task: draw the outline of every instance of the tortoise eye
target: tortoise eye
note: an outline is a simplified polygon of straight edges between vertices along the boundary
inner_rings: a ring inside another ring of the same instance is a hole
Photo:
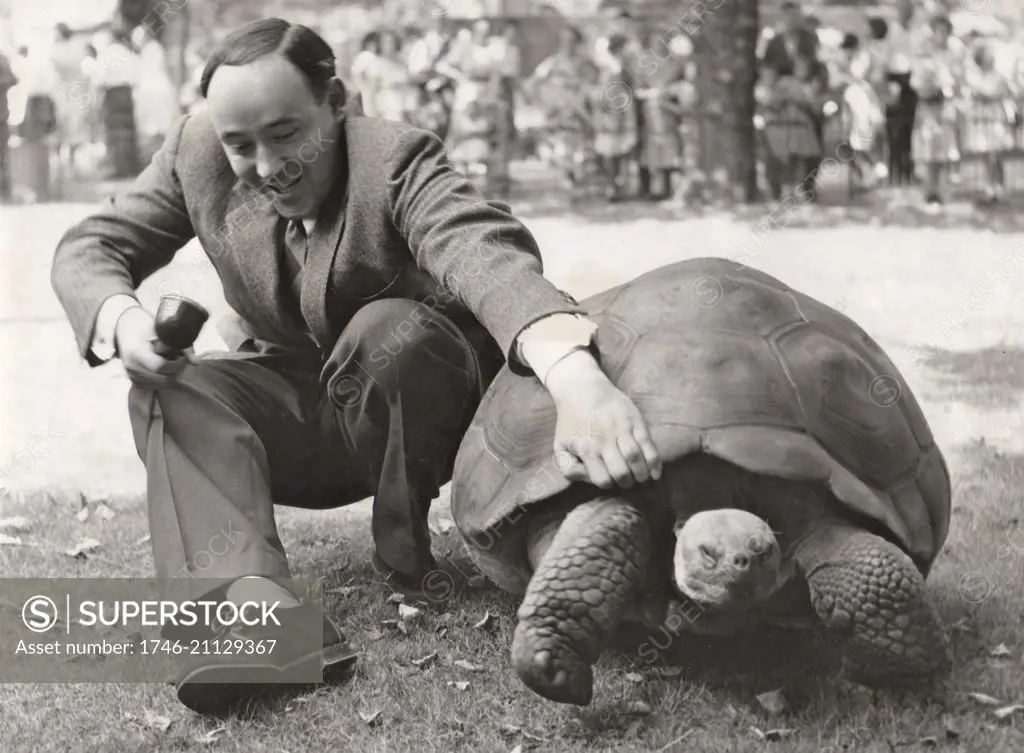
[[[718,553],[710,547],[702,544],[699,548],[700,553],[704,559],[704,563],[707,568],[712,568],[717,564],[719,557]]]

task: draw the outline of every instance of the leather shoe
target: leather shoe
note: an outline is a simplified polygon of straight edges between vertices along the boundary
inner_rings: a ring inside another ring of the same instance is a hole
[[[340,631],[315,603],[304,604],[274,613],[281,625],[235,626],[201,641],[185,644],[184,664],[176,684],[178,698],[184,705],[200,714],[217,715],[235,713],[251,702],[311,688],[321,683],[330,684],[340,681],[358,657]],[[315,626],[322,622],[322,641]]]

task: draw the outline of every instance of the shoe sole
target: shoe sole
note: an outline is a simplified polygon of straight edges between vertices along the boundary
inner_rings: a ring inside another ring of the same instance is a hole
[[[177,686],[177,697],[182,704],[199,714],[210,715],[221,715],[235,712],[249,702],[318,685],[317,682],[289,680],[289,677],[308,675],[315,665],[322,662],[323,672],[322,684],[332,684],[341,679],[358,658],[358,654],[338,648],[333,653],[329,647],[301,657],[282,668],[264,664],[247,664],[214,665],[198,668],[185,677]]]

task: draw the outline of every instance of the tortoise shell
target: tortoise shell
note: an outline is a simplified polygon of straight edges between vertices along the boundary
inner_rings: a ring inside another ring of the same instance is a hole
[[[666,464],[696,453],[708,453],[754,473],[824,483],[849,510],[876,520],[926,573],[947,538],[952,493],[948,470],[922,411],[899,372],[877,343],[848,317],[760,271],[719,258],[698,258],[664,266],[580,303],[599,327],[595,338],[602,367],[616,385],[632,398],[651,426],[652,437]],[[452,515],[462,535],[477,549],[488,546],[493,557],[502,555],[492,544],[501,526],[522,515],[520,511],[566,490],[571,484],[559,471],[552,447],[556,418],[552,397],[534,375],[515,375],[506,365],[490,386],[460,447],[452,478]]]

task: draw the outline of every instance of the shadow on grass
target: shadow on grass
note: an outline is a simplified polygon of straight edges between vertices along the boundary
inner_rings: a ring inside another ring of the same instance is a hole
[[[976,408],[995,409],[1017,407],[1024,393],[1024,347],[989,347],[971,351],[954,351],[940,350],[933,353],[923,364],[935,371],[941,400],[962,402]],[[1024,430],[1024,420],[1020,421]]]

